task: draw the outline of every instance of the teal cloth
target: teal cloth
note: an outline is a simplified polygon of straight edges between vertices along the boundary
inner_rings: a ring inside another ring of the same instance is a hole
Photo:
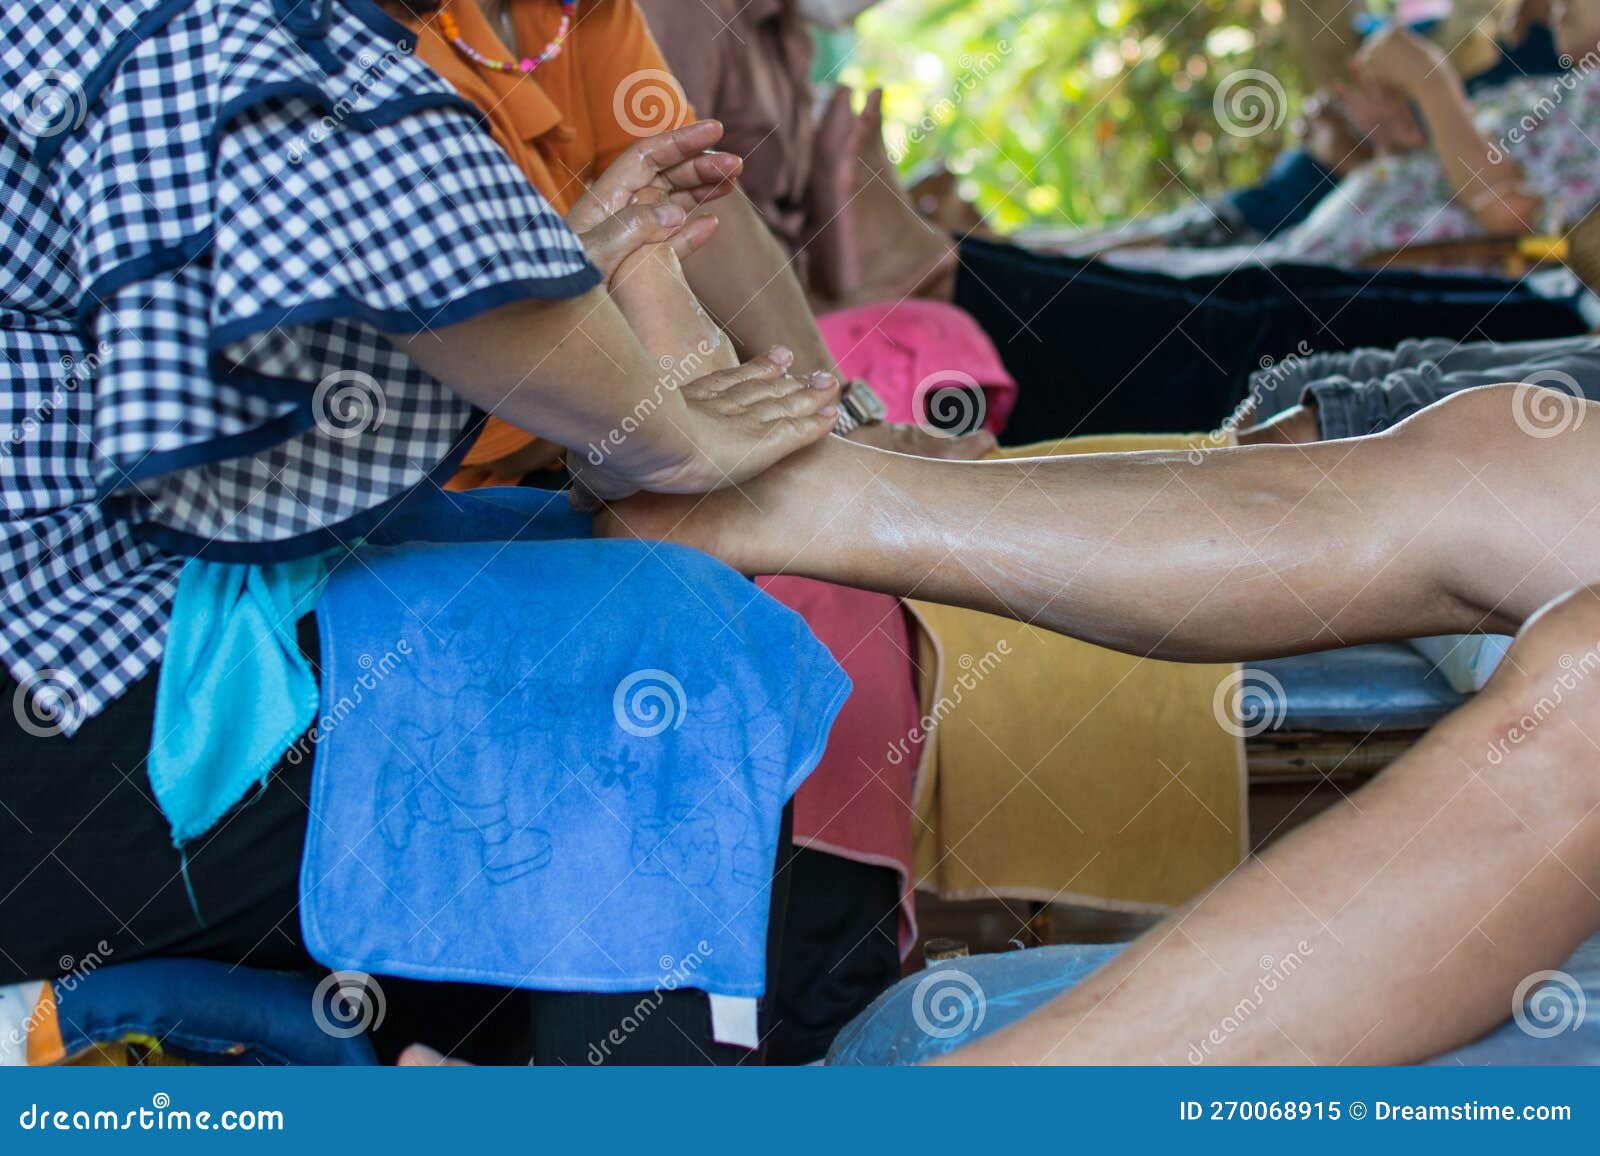
[[[174,845],[179,847],[210,829],[255,786],[262,783],[289,746],[311,726],[320,704],[316,676],[297,643],[296,622],[314,607],[328,573],[323,557],[264,565],[244,565],[191,559],[180,574],[160,672],[148,772],[155,798],[171,826]]]

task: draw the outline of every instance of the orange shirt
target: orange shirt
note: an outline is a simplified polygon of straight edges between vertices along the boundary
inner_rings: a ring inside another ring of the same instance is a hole
[[[530,75],[489,70],[469,61],[439,34],[436,20],[399,15],[416,34],[416,54],[485,114],[492,136],[556,210],[564,214],[591,181],[625,149],[643,137],[683,125],[694,119],[634,0],[578,0],[570,32],[560,54]],[[497,61],[536,53],[555,36],[560,20],[559,0],[509,0],[520,53],[505,46],[474,0],[451,0],[448,6],[467,45]],[[492,416],[450,486],[457,489],[512,480],[491,467],[496,461],[526,448],[535,437]]]

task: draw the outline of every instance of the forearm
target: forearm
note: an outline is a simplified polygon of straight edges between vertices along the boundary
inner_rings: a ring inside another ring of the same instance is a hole
[[[786,253],[741,192],[717,202],[714,209],[720,223],[713,238],[683,262],[685,275],[694,293],[732,339],[742,357],[751,357],[777,344],[793,350],[798,371],[837,370]]]
[[[1521,168],[1496,144],[1483,137],[1473,122],[1471,106],[1457,75],[1440,71],[1431,79],[1418,85],[1413,95],[1425,121],[1434,152],[1452,189],[1483,227],[1492,234],[1526,233],[1537,227],[1540,208],[1538,199],[1524,192]]]
[[[607,441],[625,416],[649,413],[626,438],[611,438],[607,457],[614,470],[642,478],[694,456],[695,450],[686,431],[685,402],[676,390],[662,387],[662,370],[638,340],[603,288],[560,302],[524,301],[494,309],[465,322],[415,335],[391,336],[391,340],[448,387],[480,408],[530,433],[576,450]]]

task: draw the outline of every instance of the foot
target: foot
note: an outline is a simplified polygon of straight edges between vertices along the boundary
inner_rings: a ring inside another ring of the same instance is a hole
[[[748,575],[782,571],[797,543],[816,531],[812,524],[847,498],[848,480],[860,474],[854,463],[870,452],[836,437],[827,437],[817,444],[798,451],[749,481],[707,494],[677,495],[642,492],[620,501],[607,503],[595,516],[594,535],[670,542],[702,550]]]
[[[665,244],[653,244],[638,250],[620,262],[609,286],[612,299],[648,353],[658,362],[665,382],[676,385],[712,372],[731,368],[739,362],[732,345],[689,289],[676,253]]]

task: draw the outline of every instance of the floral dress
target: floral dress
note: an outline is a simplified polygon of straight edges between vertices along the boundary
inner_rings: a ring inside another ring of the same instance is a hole
[[[1377,158],[1352,171],[1307,219],[1266,246],[1278,259],[1351,264],[1372,253],[1408,245],[1481,237],[1483,229],[1451,187],[1435,154],[1425,150],[1410,154]],[[1516,81],[1483,92],[1474,101],[1474,123],[1498,155],[1507,156],[1521,168],[1526,188],[1542,200],[1544,219],[1531,223],[1538,229],[1557,230],[1574,223],[1600,200],[1600,78],[1586,72],[1571,72]]]

